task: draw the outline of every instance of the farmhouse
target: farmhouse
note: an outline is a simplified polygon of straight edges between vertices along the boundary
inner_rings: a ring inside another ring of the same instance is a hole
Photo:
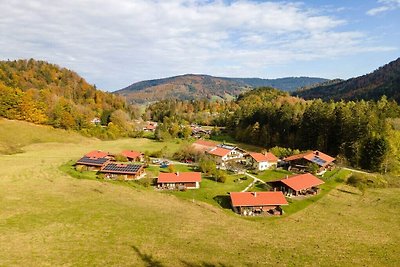
[[[156,130],[158,123],[156,122],[149,121],[145,122],[147,123],[145,127],[143,127],[143,130],[149,132],[154,132]]]
[[[272,187],[274,191],[281,191],[288,196],[313,195],[318,194],[319,190],[318,186],[324,183],[324,182],[313,175],[309,173],[304,173],[306,174],[301,174],[292,176],[288,178],[280,180],[268,182],[268,184]]]
[[[256,170],[262,171],[270,168],[274,166],[276,167],[277,166],[278,158],[273,154],[269,152],[264,154],[261,153],[251,152],[246,156],[246,165],[250,166]]]
[[[176,173],[160,173],[157,179],[157,187],[161,189],[171,189],[175,190],[176,189],[180,190],[191,189],[197,189],[200,187],[201,177],[201,173],[199,172],[178,172]]]
[[[246,151],[234,146],[224,145],[226,144],[222,144],[208,151],[206,151],[206,154],[210,155],[217,164],[223,167],[225,167],[225,163],[228,161],[236,161],[234,162],[242,161],[244,158],[245,153],[246,155]]]
[[[111,179],[115,179],[132,180],[141,178],[145,173],[144,170],[144,166],[139,164],[123,164],[113,163],[109,163],[105,165],[100,169],[100,172],[105,174],[105,177]]]
[[[219,144],[213,141],[208,141],[200,139],[198,140],[192,144],[192,146],[195,150],[205,152],[205,151],[209,151],[215,148]]]
[[[112,153],[102,151],[100,150],[95,150],[90,152],[84,155],[87,157],[94,158],[101,158],[114,159],[114,155],[110,154]]]
[[[300,171],[305,170],[310,163],[313,163],[319,166],[318,173],[319,174],[320,174],[331,168],[333,165],[334,158],[328,155],[316,150],[317,151],[311,151],[304,153],[291,156],[284,158],[284,161],[288,163],[290,167],[288,168],[292,168],[300,170]]]
[[[282,215],[283,212],[281,208],[282,205],[289,205],[285,198],[282,192],[231,192],[230,195],[233,210],[237,213],[247,216],[256,215],[265,215],[269,214],[274,215]]]
[[[126,151],[122,151],[121,154],[126,157],[129,161],[133,161],[142,162],[144,159],[144,155],[143,153],[131,150],[124,150]]]
[[[109,160],[108,158],[101,157],[103,158],[92,157],[84,156],[76,162],[75,167],[77,169],[83,167],[85,167],[87,170],[96,171],[100,170],[102,166],[103,166],[110,161]]]

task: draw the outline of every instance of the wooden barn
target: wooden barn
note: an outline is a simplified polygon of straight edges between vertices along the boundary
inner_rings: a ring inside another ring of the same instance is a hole
[[[112,160],[114,159],[114,155],[108,152],[106,152],[99,150],[95,150],[90,152],[84,155],[87,157],[96,158],[106,158]]]
[[[91,171],[98,171],[106,164],[111,160],[107,158],[101,158],[84,156],[76,162],[75,167],[77,169],[83,167]]]
[[[199,172],[179,172],[175,173],[160,173],[157,179],[157,186],[159,189],[180,190],[193,189],[197,189],[200,187],[201,177],[201,173]]]
[[[192,145],[192,146],[195,150],[203,152],[212,150],[213,149],[219,144],[213,141],[198,139],[200,140],[195,141]]]
[[[311,151],[304,153],[290,156],[283,159],[285,162],[289,164],[289,169],[298,170],[298,171],[302,171],[306,170],[309,164],[315,164],[319,166],[318,173],[319,174],[321,174],[330,169],[333,167],[334,158],[326,154],[316,150],[317,151]]]
[[[100,169],[100,172],[105,174],[105,177],[111,179],[115,179],[132,180],[141,178],[145,173],[144,170],[144,166],[140,164],[125,164],[113,163],[109,163],[105,165]]]
[[[142,162],[144,159],[144,154],[140,152],[131,150],[125,150],[120,153],[128,159],[128,161],[135,162]]]
[[[247,216],[264,215],[282,215],[283,213],[281,206],[289,204],[282,192],[231,192],[230,195],[233,210],[237,213],[241,215]]]
[[[282,191],[285,195],[289,196],[310,195],[314,195],[319,193],[319,185],[323,184],[324,182],[313,175],[309,173],[302,174],[296,175],[280,180],[268,182],[269,185],[276,191]]]

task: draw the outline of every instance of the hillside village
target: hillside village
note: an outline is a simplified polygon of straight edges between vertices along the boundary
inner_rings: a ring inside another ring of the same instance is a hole
[[[245,150],[235,145],[220,143],[209,140],[198,139],[190,146],[195,150],[214,163],[219,172],[240,174],[245,175],[243,179],[252,178],[253,182],[243,190],[239,192],[228,192],[232,211],[244,216],[267,215],[282,215],[284,211],[281,207],[289,205],[287,199],[294,198],[300,199],[315,195],[320,192],[319,186],[325,183],[315,175],[321,176],[327,171],[331,171],[334,167],[335,158],[318,151],[310,151],[280,159],[270,152],[259,153]],[[148,178],[152,180],[151,184],[155,190],[166,191],[202,190],[202,178],[210,179],[209,173],[200,172],[199,162],[190,161],[178,162],[165,159],[150,158],[142,152],[131,150],[125,150],[117,154],[95,150],[86,154],[75,162],[74,166],[75,170],[81,172],[96,172],[98,179],[129,181],[137,181]],[[280,170],[287,170],[287,175],[279,179],[270,179],[266,181],[262,181],[254,175],[267,170],[273,171]],[[196,171],[176,171],[174,165],[185,165]],[[264,185],[263,190],[251,191],[256,182],[260,182]],[[158,168],[159,172],[157,176],[152,176],[151,172],[145,170],[150,167]],[[312,165],[314,174],[308,173]]]

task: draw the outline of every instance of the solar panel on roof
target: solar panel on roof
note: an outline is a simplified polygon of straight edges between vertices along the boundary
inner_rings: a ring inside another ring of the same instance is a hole
[[[109,163],[109,164],[105,166],[102,170],[103,171],[119,172],[124,173],[135,173],[139,171],[141,169],[142,165],[132,164],[126,165],[122,165],[114,163]]]
[[[323,166],[326,162],[326,161],[316,156],[315,156],[310,160],[313,162],[321,166]]]
[[[102,165],[108,161],[108,159],[104,158],[93,158],[84,156],[76,162],[79,164],[85,164],[92,165],[90,164],[97,165]]]

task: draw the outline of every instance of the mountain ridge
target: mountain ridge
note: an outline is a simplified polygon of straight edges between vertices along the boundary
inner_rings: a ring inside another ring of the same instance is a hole
[[[237,78],[219,77],[203,74],[185,74],[181,75],[157,79],[142,81],[134,83],[122,89],[112,92],[116,94],[124,96],[129,102],[142,103],[155,101],[172,98],[184,100],[189,100],[201,98],[209,98],[207,99],[218,98],[227,99],[238,96],[241,93],[254,88],[263,86],[274,87],[286,91],[293,91],[297,88],[310,85],[316,83],[327,81],[327,79],[314,77],[290,77],[274,79],[250,78]]]

